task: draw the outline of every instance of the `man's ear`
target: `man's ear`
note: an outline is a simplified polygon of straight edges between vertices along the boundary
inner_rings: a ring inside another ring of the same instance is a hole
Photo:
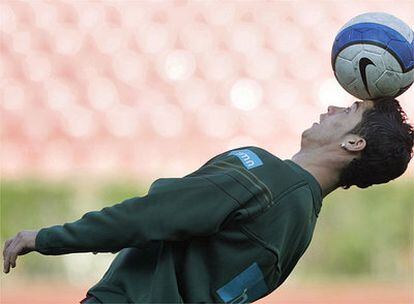
[[[343,143],[343,148],[349,151],[355,152],[362,151],[366,146],[366,142],[364,138],[358,136],[354,136],[346,139]]]

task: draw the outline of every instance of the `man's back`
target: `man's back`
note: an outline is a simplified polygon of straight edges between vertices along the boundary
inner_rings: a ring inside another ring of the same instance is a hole
[[[232,302],[242,303],[259,299],[270,293],[285,280],[309,244],[321,205],[320,188],[312,176],[290,161],[283,161],[264,150],[256,147],[246,147],[235,150],[228,151],[217,156],[196,171],[182,178],[159,179],[153,183],[146,198],[159,200],[168,199],[172,215],[183,212],[176,207],[175,200],[187,199],[183,193],[193,191],[188,197],[195,204],[206,207],[204,216],[208,219],[211,213],[217,212],[227,216],[219,221],[215,220],[221,216],[210,216],[217,226],[213,233],[205,235],[195,235],[182,239],[177,234],[177,239],[153,241],[140,248],[126,248],[120,252],[100,282],[88,291],[103,302],[191,302]],[[221,202],[234,205],[234,209],[229,213],[219,211]],[[192,224],[189,218],[189,225],[198,224],[197,219]],[[212,204],[214,199],[219,205]],[[159,223],[147,223],[154,226]]]

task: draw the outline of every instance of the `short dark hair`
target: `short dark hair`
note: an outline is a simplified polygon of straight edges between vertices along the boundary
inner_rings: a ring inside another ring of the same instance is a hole
[[[364,112],[361,120],[357,126],[348,133],[355,134],[364,138],[366,142],[366,146],[360,153],[360,157],[354,159],[341,171],[338,186],[347,189],[354,185],[360,188],[366,188],[374,184],[378,184],[385,183],[402,175],[406,170],[409,162],[413,155],[413,126],[408,123],[406,114],[402,109],[398,101],[392,98],[384,98],[374,101],[373,108],[368,109]]]

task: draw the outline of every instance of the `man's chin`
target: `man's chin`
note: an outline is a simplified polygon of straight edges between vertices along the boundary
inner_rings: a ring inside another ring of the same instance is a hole
[[[311,137],[311,135],[313,131],[312,132],[312,127],[307,129],[306,129],[302,132],[301,136],[303,141],[303,139],[309,139],[307,138]]]
[[[316,123],[314,123],[311,127],[303,131],[301,137],[302,135],[302,142],[313,142],[318,141],[319,136],[321,131],[320,128],[320,124]]]
[[[314,130],[320,126],[320,124],[315,122],[311,127],[303,131],[302,135],[306,133],[308,133],[312,130]]]

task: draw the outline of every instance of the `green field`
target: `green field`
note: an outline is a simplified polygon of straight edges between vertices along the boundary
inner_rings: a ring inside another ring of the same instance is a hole
[[[408,179],[403,179],[384,185],[379,185],[364,189],[352,188],[348,190],[339,189],[324,200],[312,242],[291,276],[304,281],[348,280],[362,279],[366,280],[414,283],[413,246],[414,182]],[[35,229],[77,220],[86,212],[112,205],[131,197],[146,194],[149,183],[132,180],[109,180],[103,181],[74,179],[69,181],[49,182],[34,178],[28,178],[24,180],[2,180],[1,185],[1,233],[2,243],[20,230]],[[39,278],[70,277],[71,269],[65,262],[65,257],[45,257],[38,254],[31,254],[19,258],[16,269],[21,277]],[[104,265],[98,263],[88,267],[102,273],[111,257],[109,254]],[[91,254],[84,254],[89,260],[93,258]]]

